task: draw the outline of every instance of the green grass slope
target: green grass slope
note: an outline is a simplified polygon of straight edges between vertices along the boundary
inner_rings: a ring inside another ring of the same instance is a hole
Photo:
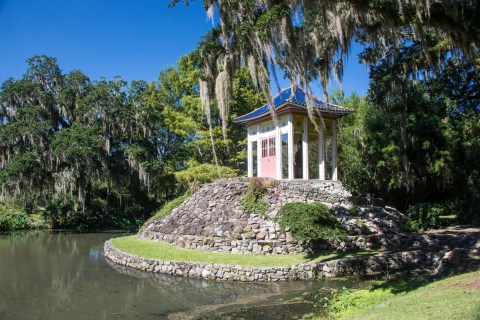
[[[310,262],[317,262],[348,257],[358,256],[364,254],[372,254],[374,253],[330,254],[314,254],[270,255],[240,254],[206,252],[181,248],[174,245],[163,242],[154,242],[146,240],[137,239],[135,235],[126,237],[116,238],[112,240],[113,245],[121,251],[138,256],[166,261],[179,261],[202,262],[218,264],[223,264],[236,265],[250,267],[268,267],[287,266]]]
[[[331,306],[333,318],[346,319],[416,319],[480,319],[480,270],[468,273],[454,276],[423,285],[418,280],[412,281],[398,281],[381,285],[368,290],[358,290],[345,294],[339,294],[336,300]]]

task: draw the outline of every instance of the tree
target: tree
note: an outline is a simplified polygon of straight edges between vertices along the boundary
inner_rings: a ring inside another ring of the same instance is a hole
[[[439,203],[460,217],[463,222],[478,222],[478,209],[480,202],[477,180],[479,166],[477,150],[480,146],[478,139],[479,121],[479,89],[478,65],[450,57],[436,73],[430,73],[421,68],[423,59],[418,43],[412,42],[400,47],[394,47],[383,57],[377,60],[371,69],[369,95],[360,99],[354,96],[337,102],[353,107],[356,112],[340,121],[339,150],[343,182],[356,193],[373,192],[403,211],[415,204],[424,202]],[[414,61],[420,67],[416,70],[405,70],[403,61]],[[428,76],[417,76],[422,73]]]
[[[264,93],[275,120],[270,83],[271,76],[275,76],[275,66],[280,66],[292,84],[299,83],[311,97],[310,85],[312,80],[319,78],[325,94],[332,76],[341,81],[344,63],[354,40],[362,42],[376,55],[380,56],[389,50],[391,44],[399,45],[414,39],[419,42],[430,70],[436,70],[439,65],[445,63],[445,53],[473,62],[478,56],[480,25],[477,18],[480,8],[477,1],[454,1],[446,0],[433,2],[426,0],[357,1],[353,0],[341,1],[336,0],[318,1],[258,1],[254,0],[240,1],[227,1],[205,0],[204,5],[209,17],[213,19],[215,10],[220,18],[220,26],[214,29],[204,42],[206,49],[202,51],[204,69],[201,86],[204,106],[209,109],[209,102],[216,98],[223,125],[223,135],[226,140],[226,129],[234,70],[243,65],[248,67],[254,82]],[[431,39],[443,39],[443,51],[433,50],[438,42]],[[406,63],[407,68],[414,69],[415,63]],[[174,5],[181,0],[172,0],[170,5]],[[190,0],[183,0],[187,5]],[[312,108],[308,102],[310,113]]]
[[[200,101],[198,80],[199,70],[199,56],[195,52],[180,59],[178,65],[161,71],[156,82],[134,81],[130,84],[119,77],[92,81],[79,70],[63,74],[55,59],[47,56],[36,56],[28,60],[29,67],[24,77],[18,80],[9,79],[0,87],[0,169],[1,201],[15,202],[24,206],[28,212],[43,211],[53,227],[101,228],[106,226],[121,227],[140,223],[160,205],[184,192],[189,183],[207,182],[222,176],[231,176],[244,171],[245,146],[244,129],[236,125],[229,127],[229,147],[223,139],[219,112],[212,109],[207,122]],[[231,103],[233,116],[250,111],[262,103],[262,98],[255,90],[246,70],[238,70],[234,82],[234,98]],[[234,168],[217,168],[217,174],[201,172],[212,168],[212,144],[218,152],[218,162]],[[209,130],[213,139],[209,140]]]

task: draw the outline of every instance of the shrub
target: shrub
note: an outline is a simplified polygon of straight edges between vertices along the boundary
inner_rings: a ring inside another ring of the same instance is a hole
[[[250,179],[250,182],[246,192],[245,197],[241,199],[241,203],[243,208],[245,212],[250,213],[257,213],[260,215],[265,216],[268,208],[268,204],[261,199],[266,191],[269,180],[266,180],[254,177]]]
[[[25,229],[27,228],[27,218],[28,216],[24,213],[8,213],[10,214],[5,214],[0,216],[0,231],[12,231],[16,230]]]
[[[49,200],[44,210],[44,214],[45,218],[50,225],[54,228],[71,228],[79,224],[87,214],[83,211],[81,207],[72,194],[55,193]]]
[[[444,214],[444,208],[439,205],[430,203],[419,203],[407,209],[408,219],[405,224],[405,228],[410,231],[417,231],[421,229],[426,230],[430,229],[437,226],[439,220],[439,216]]]
[[[9,204],[0,203],[0,231],[12,231],[27,228],[27,221],[28,215],[20,209],[22,208]]]
[[[201,164],[175,173],[175,177],[178,183],[178,188],[182,190],[186,190],[193,187],[194,190],[196,186],[201,185],[213,182],[220,178],[227,178],[239,176],[236,170],[227,167],[221,166],[217,168],[214,164]]]
[[[293,236],[296,240],[311,240],[329,238],[341,238],[345,236],[345,232],[341,228],[340,224],[331,210],[323,204],[319,203],[306,203],[295,202],[286,204],[279,210],[279,223],[282,230],[285,231],[288,227]]]

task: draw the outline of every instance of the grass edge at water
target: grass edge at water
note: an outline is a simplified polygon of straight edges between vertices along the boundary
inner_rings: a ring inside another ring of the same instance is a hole
[[[121,237],[112,239],[112,244],[118,249],[126,253],[146,258],[155,259],[166,261],[193,262],[201,262],[217,264],[236,265],[247,267],[282,267],[311,262],[319,262],[362,255],[370,255],[375,253],[353,253],[349,254],[341,253],[328,253],[311,255],[305,254],[276,255],[238,254],[199,251],[197,250],[180,248],[172,244],[161,242],[155,242],[147,240],[139,239],[134,236]]]

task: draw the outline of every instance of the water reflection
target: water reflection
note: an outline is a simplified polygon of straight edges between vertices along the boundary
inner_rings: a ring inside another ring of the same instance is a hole
[[[0,319],[117,319],[161,319],[172,313],[189,311],[197,307],[216,306],[240,303],[249,303],[274,296],[286,296],[312,290],[321,286],[335,286],[335,283],[328,282],[304,281],[267,284],[263,283],[246,283],[218,282],[142,272],[106,262],[103,256],[103,241],[118,235],[105,233],[87,234],[70,234],[38,232],[14,233],[0,235]]]
[[[126,275],[145,280],[155,289],[158,294],[160,304],[165,304],[165,308],[177,304],[183,305],[185,309],[193,308],[201,305],[224,304],[241,301],[243,303],[256,301],[276,295],[280,295],[291,294],[313,290],[319,287],[322,283],[314,281],[282,282],[272,283],[252,283],[224,282],[192,278],[177,277],[155,273],[149,273],[124,267],[107,261],[110,266],[118,272]]]

